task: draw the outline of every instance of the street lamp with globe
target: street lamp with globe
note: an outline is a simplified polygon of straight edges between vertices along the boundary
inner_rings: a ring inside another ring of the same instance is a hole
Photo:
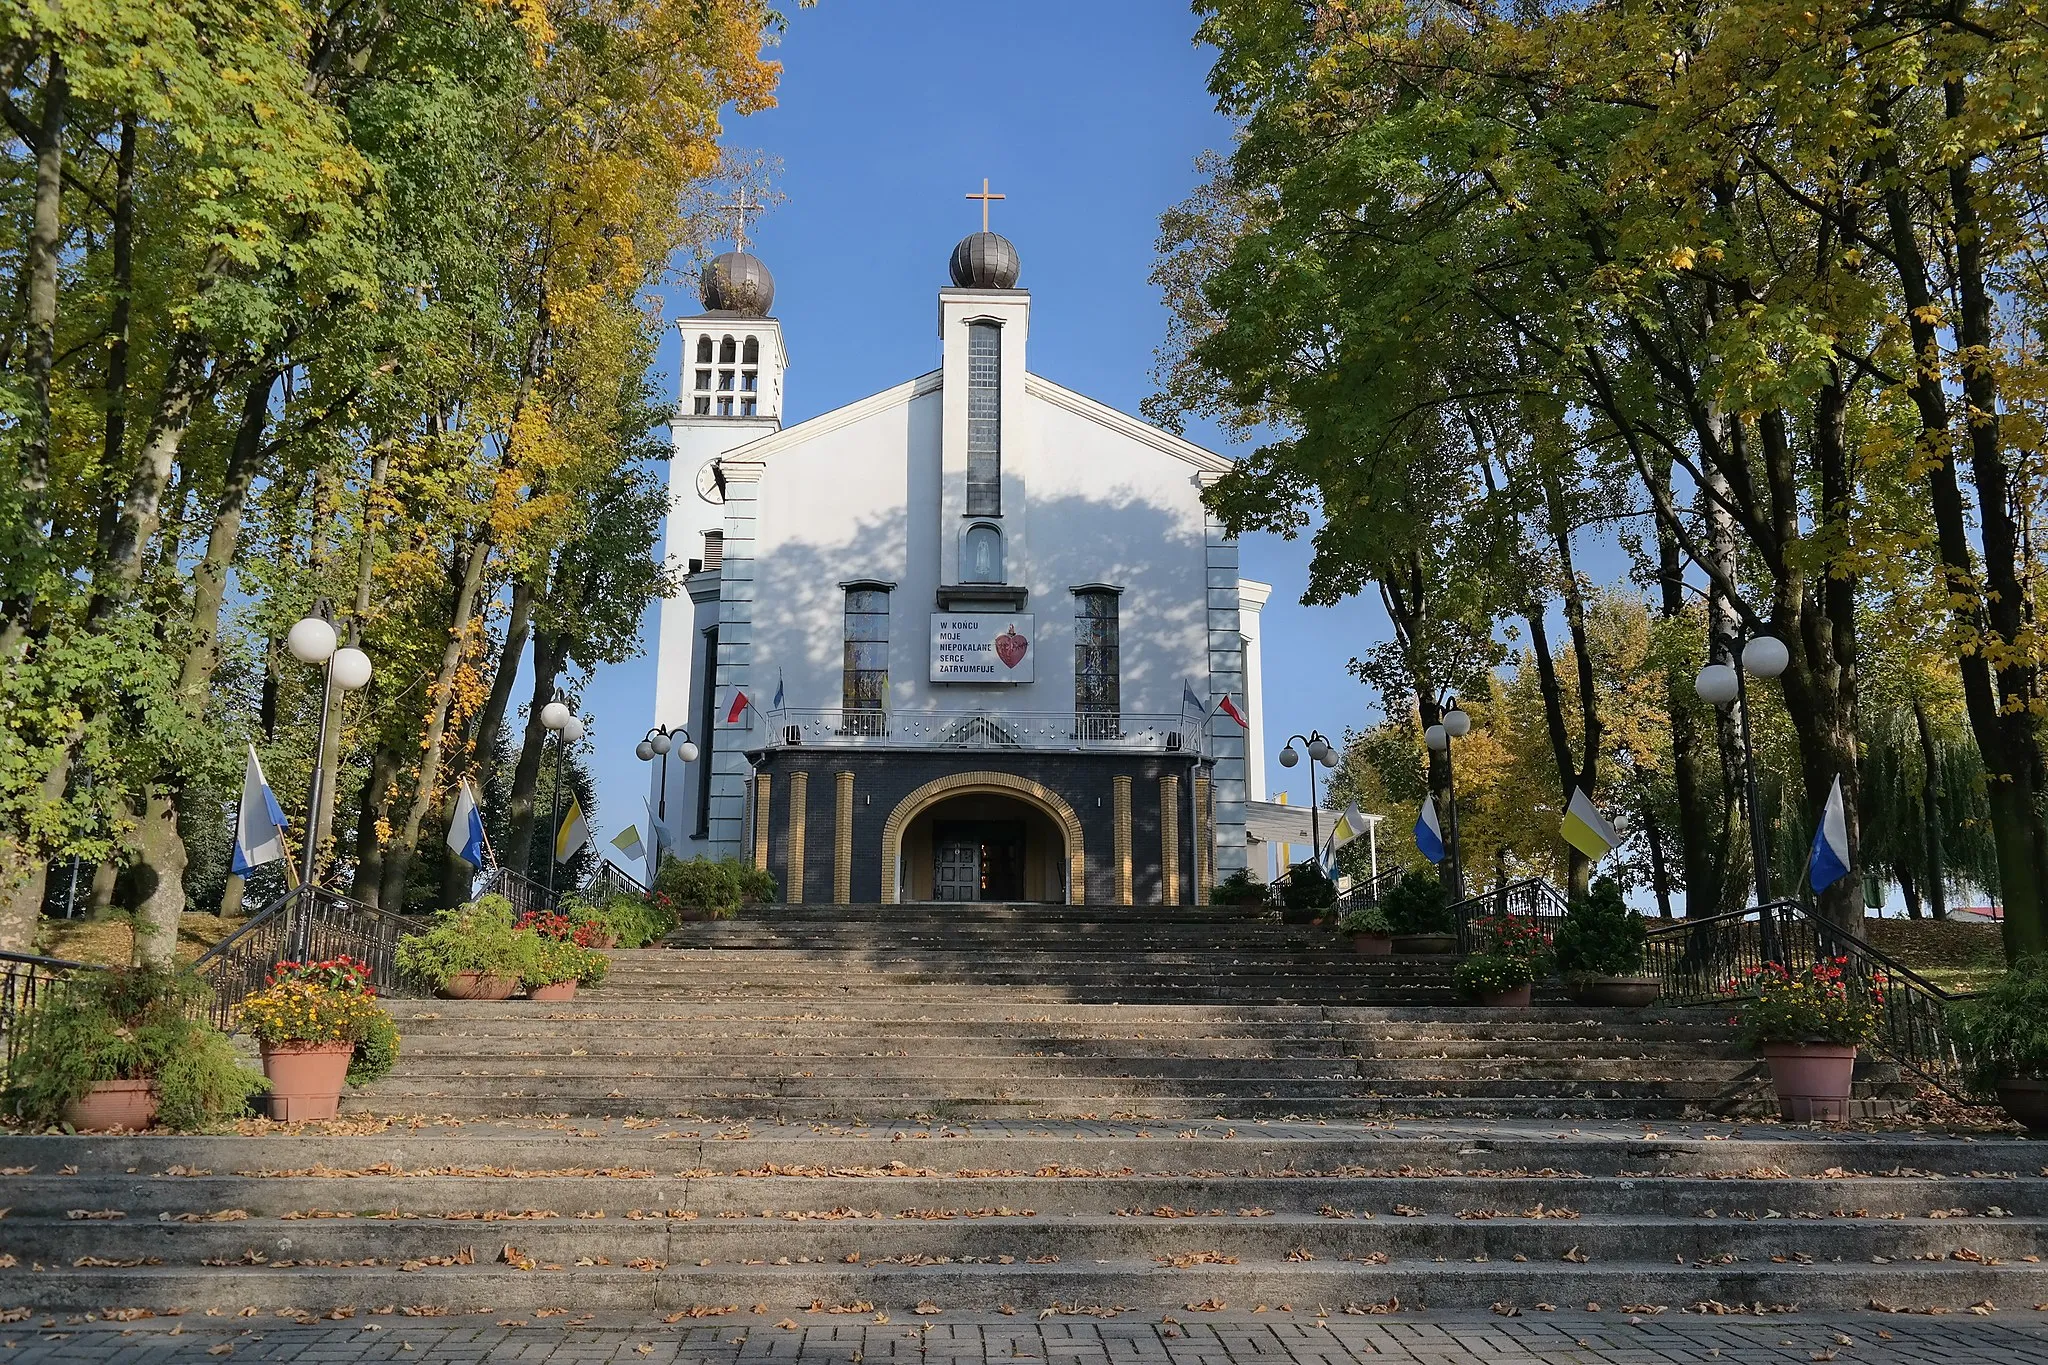
[[[1424,741],[1429,749],[1444,755],[1447,788],[1448,846],[1447,852],[1450,865],[1450,898],[1454,903],[1463,899],[1462,870],[1452,748],[1452,741],[1464,737],[1471,731],[1472,719],[1452,695],[1440,702],[1440,721],[1424,729]]]
[[[344,692],[358,691],[370,682],[374,670],[368,656],[353,644],[339,647],[328,601],[320,599],[310,614],[290,627],[286,642],[289,653],[303,664],[322,667],[318,732],[311,774],[300,883],[310,892],[315,883],[317,843],[324,821],[324,807],[331,794],[325,790],[325,759],[331,707],[336,685]]]
[[[1756,777],[1745,674],[1772,680],[1782,675],[1790,664],[1789,651],[1781,639],[1767,635],[1756,635],[1743,645],[1736,664],[1713,662],[1702,668],[1696,678],[1696,692],[1702,699],[1721,709],[1737,704],[1746,796],[1751,833],[1756,901],[1761,905],[1770,901],[1768,840]]]
[[[636,747],[636,756],[643,762],[651,761],[658,756],[662,762],[658,793],[656,820],[665,824],[666,764],[671,751],[681,763],[695,762],[699,755],[698,746],[691,741],[686,728],[658,725],[651,729]]]
[[[1319,804],[1316,794],[1316,766],[1334,767],[1336,763],[1335,751],[1325,736],[1313,729],[1305,736],[1298,733],[1290,737],[1277,757],[1283,767],[1293,769],[1300,761],[1301,753],[1293,747],[1297,740],[1306,748],[1310,762],[1311,805],[1312,857],[1320,857],[1321,845],[1319,823]]]
[[[548,853],[547,889],[552,897],[555,881],[556,853],[561,833],[559,793],[562,771],[565,765],[567,746],[579,742],[585,734],[583,723],[558,695],[541,709],[542,726],[556,735],[556,751],[551,800],[551,835]]]

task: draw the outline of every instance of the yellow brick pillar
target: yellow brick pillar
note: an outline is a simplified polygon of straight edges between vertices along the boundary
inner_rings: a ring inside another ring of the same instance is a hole
[[[1132,803],[1132,777],[1116,775],[1113,779],[1113,854],[1115,866],[1115,904],[1127,906],[1133,904]]]
[[[766,871],[769,866],[771,799],[771,776],[766,773],[757,773],[754,779],[754,863],[758,870]],[[699,780],[708,780],[707,776]]]
[[[1178,831],[1179,827],[1179,784],[1177,775],[1163,775],[1159,784],[1159,825],[1161,841],[1162,904],[1175,907],[1180,904]]]
[[[1214,877],[1214,856],[1211,799],[1212,779],[1197,776],[1194,780],[1196,902],[1206,905]]]
[[[849,770],[835,773],[836,788],[834,842],[835,851],[833,900],[835,904],[850,904],[853,843],[853,822],[855,787],[855,774]]]
[[[792,904],[804,903],[807,784],[808,773],[800,770],[792,773],[789,779],[789,830],[788,837],[786,902]]]

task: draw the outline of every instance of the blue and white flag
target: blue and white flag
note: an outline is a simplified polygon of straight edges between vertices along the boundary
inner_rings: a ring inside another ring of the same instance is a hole
[[[1446,855],[1441,826],[1432,795],[1426,795],[1414,828],[1414,834],[1418,850],[1433,864],[1440,864]]]
[[[1820,894],[1849,872],[1849,853],[1841,782],[1838,775],[1833,784],[1820,825],[1815,836],[1809,861],[1809,881],[1814,894]]]
[[[477,870],[482,870],[485,858],[485,838],[482,817],[468,782],[464,780],[461,784],[446,838],[447,845],[457,856]]]
[[[782,710],[784,706],[784,681],[780,670],[778,670],[778,685],[771,704],[771,709],[777,711]]]
[[[1183,705],[1183,714],[1190,710],[1200,715],[1207,716],[1207,707],[1205,702],[1193,689],[1190,682],[1184,677]]]
[[[264,775],[252,743],[249,747],[243,788],[234,829],[234,843],[231,868],[234,873],[245,877],[258,867],[287,858],[284,846],[285,816]]]

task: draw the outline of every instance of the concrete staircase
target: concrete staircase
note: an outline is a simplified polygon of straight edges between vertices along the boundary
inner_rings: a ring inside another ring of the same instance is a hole
[[[0,1136],[0,1310],[320,1315],[460,1312],[652,1313],[670,1321],[814,1313],[943,1322],[947,1313],[1063,1314],[1351,1311],[1763,1312],[2027,1305],[2048,1299],[2039,1253],[2048,1219],[2042,1148],[2002,1137],[1805,1132],[1726,1116],[1760,1109],[1764,1088],[1719,1011],[1484,1010],[1447,1003],[1447,962],[1355,958],[1332,936],[1212,911],[774,908],[749,921],[686,927],[666,948],[619,954],[611,981],[570,1004],[397,1001],[405,1060],[332,1130],[209,1137]],[[1895,1074],[1875,1066],[1865,1088],[1875,1106],[1904,1091]]]
[[[1599,1011],[1547,997],[1528,1010],[1493,1010],[1454,1003],[1448,958],[1358,956],[1335,934],[1224,911],[991,906],[931,907],[770,907],[745,920],[685,926],[661,950],[618,954],[611,979],[572,1004],[393,1002],[407,1043],[396,1074],[348,1102],[356,1113],[473,1117],[564,1114],[738,1117],[781,1121],[1059,1117],[1161,1121],[1209,1118],[1444,1116],[1638,1118],[1765,1112],[1767,1096],[1756,1059],[1734,1042],[1724,1010]],[[1863,1086],[1870,1107],[1911,1094],[1892,1069],[1874,1063]]]
[[[2048,1212],[2037,1147],[2016,1141],[1639,1128],[1536,1129],[1471,1124],[1030,1125],[818,1131],[601,1122],[542,1129],[497,1125],[342,1136],[187,1138],[18,1137],[0,1140],[11,1209],[0,1223],[0,1309],[287,1314],[633,1312],[670,1317],[769,1314],[980,1313],[1145,1312],[1477,1310],[1652,1313],[2023,1307],[2048,1297],[2039,1258]]]

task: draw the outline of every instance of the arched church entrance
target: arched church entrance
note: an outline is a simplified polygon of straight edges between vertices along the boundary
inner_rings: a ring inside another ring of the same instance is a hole
[[[887,820],[883,835],[884,901],[1080,903],[1086,882],[1080,823],[1064,800],[1035,782],[1000,773],[962,773],[930,783],[905,798]]]

